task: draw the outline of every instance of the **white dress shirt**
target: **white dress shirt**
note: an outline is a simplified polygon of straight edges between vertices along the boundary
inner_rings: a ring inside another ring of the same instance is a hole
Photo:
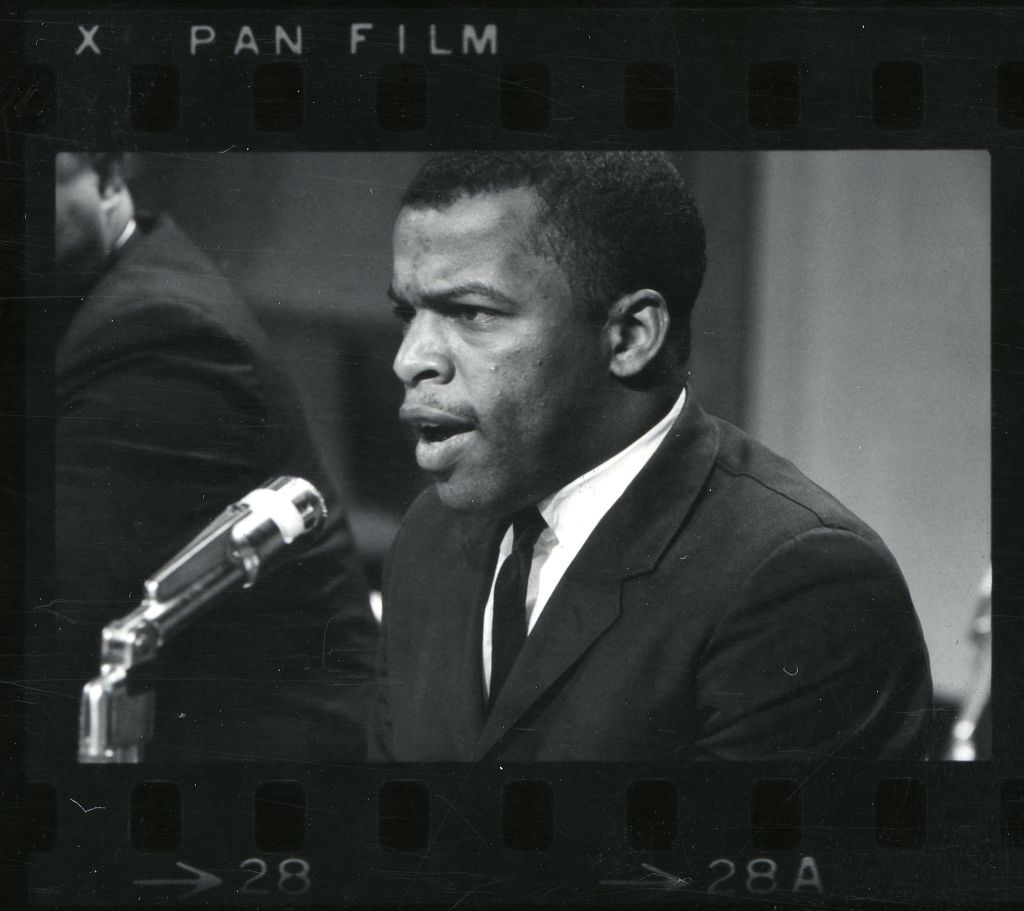
[[[567,569],[601,520],[644,467],[665,438],[684,407],[687,392],[685,386],[672,408],[660,421],[627,447],[536,505],[548,527],[541,533],[534,548],[525,602],[528,635],[533,629],[545,606]],[[500,567],[512,550],[513,530],[510,526],[501,542],[494,574],[484,614],[482,652],[485,692],[489,693],[492,658],[492,635],[494,587]]]

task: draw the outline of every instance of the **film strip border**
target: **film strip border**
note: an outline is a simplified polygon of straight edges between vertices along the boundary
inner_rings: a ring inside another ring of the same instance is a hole
[[[522,904],[630,902],[669,892],[678,897],[870,899],[926,906],[950,902],[1013,901],[1024,896],[1024,778],[985,782],[965,766],[867,769],[831,765],[809,770],[696,764],[684,770],[549,766],[509,768],[428,766],[387,771],[367,767],[265,776],[246,766],[204,769],[194,777],[140,770],[86,774],[30,786],[23,831],[32,848],[30,895],[45,904],[184,899],[196,894],[244,904],[296,900],[313,905],[450,904],[462,896],[469,907],[512,900]]]
[[[795,10],[782,12],[491,12],[175,13],[162,16],[77,12],[24,17],[25,65],[6,84],[1,102],[8,130],[36,134],[47,143],[126,148],[361,148],[522,145],[545,147],[595,145],[721,148],[989,147],[1015,154],[1024,124],[1024,44],[1006,10]],[[520,768],[514,775],[462,770],[335,769],[316,776],[271,770],[264,775],[203,769],[189,779],[144,769],[30,784],[20,832],[31,854],[33,904],[215,898],[234,902],[437,903],[624,901],[666,891],[681,899],[716,892],[736,898],[814,895],[915,902],[1019,901],[1024,895],[1024,781],[1021,769],[940,766],[807,775],[741,767],[688,768],[683,775],[609,770]],[[1020,509],[1008,500],[995,504],[998,539],[996,597],[997,709],[1019,699],[1006,670],[1020,663],[1004,623],[1014,609],[1007,562]],[[996,256],[994,275],[996,335],[1018,338],[1015,289],[1022,287],[1020,265]],[[1022,197],[1013,157],[996,164],[995,224],[1019,225]],[[998,432],[1016,431],[1012,377],[1020,372],[1010,346],[996,346]],[[1003,444],[996,452],[996,481],[1006,489],[1017,476],[1016,446]],[[477,40],[496,24],[496,51],[460,53],[466,23]],[[1021,740],[997,710],[997,737],[1019,748]],[[215,39],[190,51],[191,27],[212,28]],[[368,22],[374,27],[352,53],[352,25]]]
[[[621,68],[621,128],[650,133],[670,131],[682,115],[676,67],[663,61],[627,62]],[[301,130],[308,119],[305,68],[300,62],[257,63],[251,68],[247,109],[253,130],[263,133],[289,133]],[[807,122],[800,83],[807,80],[799,64],[789,61],[759,61],[748,65],[745,102],[750,129],[766,131],[794,130]],[[536,133],[550,130],[558,98],[554,96],[552,67],[539,63],[503,64],[496,77],[496,109],[501,130],[513,133]],[[371,91],[377,128],[385,132],[412,132],[429,128],[433,108],[430,71],[424,63],[382,64],[375,72]],[[887,60],[876,63],[870,72],[871,124],[877,130],[903,131],[920,130],[925,124],[925,69],[919,61]],[[183,129],[182,69],[172,64],[139,64],[128,71],[127,110],[131,131],[140,134],[164,134]],[[52,67],[26,66],[10,87],[6,106],[13,123],[24,132],[47,133],[55,128],[59,106],[57,71]],[[1006,60],[995,68],[995,120],[1002,129],[1024,130],[1024,62]]]
[[[23,22],[24,65],[7,86],[2,105],[9,122],[21,131],[64,136],[73,141],[147,148],[167,142],[214,148],[227,138],[263,146],[315,148],[418,147],[439,141],[464,147],[516,143],[550,147],[600,143],[712,148],[1014,146],[1024,125],[1024,48],[1005,10],[803,10],[478,10],[408,11],[111,13],[83,11],[29,14]]]
[[[526,777],[507,780],[488,801],[497,812],[499,835],[496,844],[507,850],[541,852],[550,849],[555,837],[556,788],[547,779]],[[679,836],[680,795],[677,783],[667,778],[637,778],[626,781],[621,798],[621,846],[633,851],[671,851]],[[295,852],[305,848],[310,807],[305,783],[292,779],[266,779],[252,787],[250,824],[243,828],[254,851]],[[126,819],[121,820],[130,848],[141,853],[169,853],[182,847],[186,826],[183,817],[183,791],[193,786],[162,779],[142,779],[130,785]],[[371,797],[376,797],[376,847],[389,851],[425,851],[429,846],[436,819],[432,819],[430,785],[416,777],[382,778]],[[875,846],[888,849],[921,848],[929,837],[928,792],[924,780],[916,777],[892,777],[876,780],[870,802],[874,810],[873,829]],[[747,838],[752,848],[768,850],[799,849],[805,817],[800,782],[792,778],[758,778],[751,783]],[[99,806],[86,807],[65,788],[43,782],[29,782],[22,823],[25,843],[32,853],[49,853],[59,845],[61,828],[59,805],[63,800],[87,815]],[[1005,845],[1024,848],[1024,779],[1006,779],[1001,786],[1000,832]]]

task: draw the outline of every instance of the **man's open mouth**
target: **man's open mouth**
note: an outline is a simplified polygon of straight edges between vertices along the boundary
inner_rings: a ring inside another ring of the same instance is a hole
[[[436,408],[422,406],[404,405],[400,411],[400,419],[411,427],[421,441],[431,443],[442,442],[452,437],[475,429],[474,422],[464,417]]]
[[[456,435],[473,429],[471,425],[416,424],[414,428],[418,436],[423,442],[432,443],[442,442]]]
[[[477,428],[473,420],[439,409],[422,406],[406,405],[401,408],[400,419],[412,428],[417,438],[416,456],[420,467],[428,471],[441,472],[450,469],[472,434]]]

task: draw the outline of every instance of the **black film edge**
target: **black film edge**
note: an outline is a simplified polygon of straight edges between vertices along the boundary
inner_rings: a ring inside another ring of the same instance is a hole
[[[371,374],[373,384],[332,400],[329,420],[345,421],[358,445],[338,458],[371,467],[408,442],[380,426],[395,419],[392,388],[384,417],[366,405],[387,383],[397,335],[356,307],[339,368],[307,336],[336,341],[330,297],[368,293],[355,270],[379,278],[372,244],[388,244],[401,186],[428,151],[488,149],[666,150],[693,178],[709,217],[727,226],[715,243],[748,256],[714,289],[720,298],[770,299],[755,261],[774,263],[771,233],[744,243],[745,216],[779,217],[788,232],[827,235],[856,197],[841,194],[802,224],[800,194],[846,154],[867,193],[892,191],[887,168],[930,153],[951,155],[949,172],[908,165],[901,173],[949,173],[953,198],[961,161],[986,153],[987,209],[973,224],[988,224],[991,259],[979,270],[991,295],[986,339],[967,341],[950,317],[946,344],[921,324],[938,357],[956,358],[957,345],[981,345],[990,386],[989,439],[962,455],[963,478],[971,475],[970,453],[990,454],[991,500],[976,504],[992,537],[976,544],[992,562],[990,737],[975,762],[951,762],[940,738],[932,762],[860,762],[839,756],[783,757],[771,762],[534,763],[486,759],[472,764],[265,760],[255,755],[199,762],[156,750],[145,764],[85,767],[40,748],[32,707],[15,697],[19,836],[0,856],[15,907],[159,906],[462,907],[744,902],[982,907],[1019,905],[1024,844],[1024,742],[1019,681],[1022,501],[1021,348],[1024,56],[1009,8],[516,9],[505,6],[435,10],[23,11],[3,99],[6,156],[18,173],[11,236],[20,238],[19,262],[3,312],[16,337],[8,361],[23,369],[12,406],[24,446],[7,454],[11,477],[25,477],[13,578],[24,578],[25,595],[12,590],[6,628],[24,666],[11,681],[27,700],[46,697],[46,656],[25,651],[40,612],[61,610],[53,588],[53,358],[60,307],[51,290],[55,156],[74,150],[133,154],[159,203],[182,213],[288,351],[312,351],[298,384],[306,394],[324,384],[311,364],[345,382]],[[312,263],[327,247],[248,232],[237,249],[219,249],[218,221],[235,225],[267,210],[268,202],[324,228],[323,206],[345,200],[347,230],[368,232],[351,270]],[[707,359],[736,357],[735,385],[705,386],[732,420],[768,423],[747,400],[759,380],[783,381],[783,348],[762,330],[759,350],[776,371],[763,374],[750,345],[707,322],[700,339]],[[423,479],[397,458],[385,465],[395,483],[353,468],[350,486],[371,477],[369,506],[406,507]],[[907,371],[932,369],[913,353],[913,327],[896,319],[869,338],[837,320],[834,353],[847,343],[866,357],[904,333]],[[884,291],[906,282],[907,300],[958,279],[947,262],[923,252]],[[943,427],[951,450],[968,431],[956,384],[927,421]],[[970,628],[958,614],[930,645],[934,673],[959,636],[968,655]],[[968,695],[977,682],[961,669],[948,690],[964,695],[939,721],[981,720]],[[902,212],[918,212],[921,197],[891,196],[896,229]],[[952,539],[926,526],[916,529],[920,549]],[[937,192],[927,200],[934,220],[956,220]],[[286,327],[289,294],[308,323]],[[724,310],[730,320],[754,319],[752,304]],[[981,521],[960,509],[945,516],[947,526]],[[174,198],[192,180],[209,195]],[[775,277],[775,294],[799,288]]]

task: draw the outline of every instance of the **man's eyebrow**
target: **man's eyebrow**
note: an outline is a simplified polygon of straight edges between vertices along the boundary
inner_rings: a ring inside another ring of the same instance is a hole
[[[519,306],[515,300],[483,282],[468,282],[439,291],[429,292],[419,296],[424,306],[441,306],[455,302],[459,298],[472,295],[486,298],[495,302],[512,307]],[[404,305],[412,304],[390,285],[387,290],[387,295],[394,303]]]

